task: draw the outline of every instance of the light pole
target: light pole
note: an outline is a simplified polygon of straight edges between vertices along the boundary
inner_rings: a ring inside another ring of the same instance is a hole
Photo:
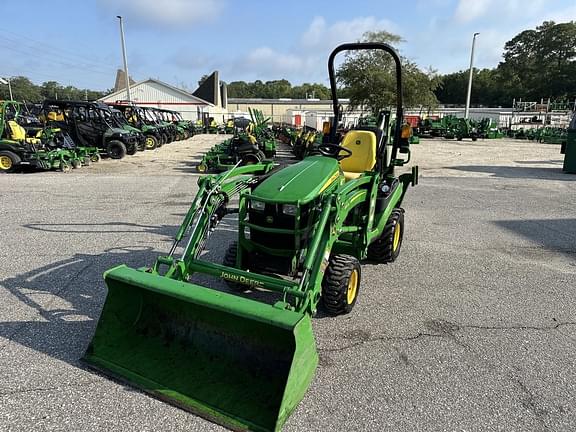
[[[5,84],[7,84],[9,89],[10,100],[14,100],[13,97],[11,86],[11,81],[10,83],[11,78],[0,78],[0,83]]]
[[[130,85],[130,80],[128,70],[127,58],[125,44],[124,34],[123,21],[121,16],[116,16],[119,20],[120,24],[120,32],[122,49],[123,57],[124,69],[126,86],[127,98],[128,102],[131,102]]]
[[[467,119],[469,118],[469,114],[471,94],[472,83],[473,73],[473,66],[474,56],[475,42],[476,38],[480,33],[476,32],[473,36],[471,52],[470,63],[469,76],[467,93],[465,109],[465,113],[464,117]]]

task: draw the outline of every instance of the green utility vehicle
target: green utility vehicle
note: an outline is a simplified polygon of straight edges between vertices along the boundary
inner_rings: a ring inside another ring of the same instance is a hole
[[[190,131],[194,129],[190,121],[183,120],[180,113],[172,110],[158,108],[157,112],[162,121],[171,125],[176,128],[176,140],[183,140],[188,139],[194,133]]]
[[[177,233],[172,249],[151,266],[134,269],[122,264],[105,272],[108,295],[93,339],[84,357],[88,364],[105,373],[130,383],[164,400],[236,430],[278,431],[304,395],[313,377],[318,361],[310,319],[321,305],[330,316],[351,312],[361,291],[361,262],[390,263],[397,259],[402,242],[405,213],[401,206],[408,187],[417,183],[417,166],[399,176],[394,171],[410,160],[408,138],[401,135],[403,113],[400,57],[391,46],[380,43],[354,43],[338,46],[328,58],[333,107],[338,107],[334,60],[341,51],[379,49],[391,55],[395,63],[397,88],[396,127],[389,132],[390,112],[380,113],[376,127],[349,131],[340,142],[336,139],[337,111],[327,142],[317,146],[317,153],[283,169],[275,169],[271,162],[236,167],[224,173],[199,177],[199,192]],[[226,215],[238,213],[238,231],[221,264],[206,261],[201,255],[208,237]],[[206,287],[194,279],[197,275],[210,275],[229,283],[229,292]],[[235,197],[240,197],[237,207],[232,205]]]
[[[148,120],[146,113],[142,108],[127,102],[107,103],[114,110],[120,111],[129,125],[137,129],[145,135],[145,148],[148,150],[152,150],[163,145],[164,143],[168,141],[168,134],[165,127],[156,125],[152,120]]]
[[[169,143],[178,140],[178,131],[176,126],[170,121],[164,120],[162,112],[158,108],[146,106],[147,107],[141,107],[144,111],[146,115],[146,118],[151,120],[150,124],[162,128],[166,137],[165,143]]]
[[[58,128],[70,135],[76,144],[83,147],[97,147],[103,153],[114,159],[121,159],[127,154],[132,155],[138,151],[140,136],[131,131],[124,130],[111,120],[113,117],[108,106],[99,102],[56,100],[45,100],[42,109],[47,119],[51,118],[51,113],[56,113],[56,120],[47,121],[47,125]]]

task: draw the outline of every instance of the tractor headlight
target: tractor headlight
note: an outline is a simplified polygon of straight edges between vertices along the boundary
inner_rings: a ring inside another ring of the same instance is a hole
[[[297,206],[295,205],[289,204],[285,204],[284,206],[283,204],[282,210],[283,214],[291,216],[295,216],[297,212]]]
[[[251,209],[258,211],[264,211],[265,209],[265,203],[261,201],[252,200],[250,203],[251,203]]]

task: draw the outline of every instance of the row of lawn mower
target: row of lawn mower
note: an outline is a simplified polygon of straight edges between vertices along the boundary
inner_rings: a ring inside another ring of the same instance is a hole
[[[511,130],[513,129],[508,130],[507,136],[512,138],[529,140],[551,144],[564,144],[567,140],[568,128],[551,127],[547,126],[540,128],[522,128]]]
[[[441,118],[433,116],[424,119],[418,118],[414,127],[414,134],[419,137],[442,137],[448,139],[454,139],[461,140],[465,138],[470,138],[473,142],[480,138],[487,139],[504,138],[504,134],[492,119],[486,118],[479,120],[468,119],[451,115],[448,115]]]
[[[232,132],[233,136],[214,146],[206,152],[202,159],[196,166],[198,172],[204,173],[209,171],[218,172],[224,171],[237,166],[244,165],[258,164],[266,160],[274,158],[276,154],[276,141],[273,131],[268,126],[271,118],[265,118],[261,111],[249,108],[250,120],[243,118],[238,118],[231,120],[227,123],[228,131]]]
[[[188,138],[197,132],[195,125],[190,121],[183,120],[180,113],[173,111],[147,107],[141,107],[125,103],[118,103],[109,105],[97,102],[58,100],[46,100],[32,113],[24,114],[22,105],[15,101],[2,101],[0,155],[0,171],[10,172],[27,166],[39,169],[59,169],[64,172],[100,160],[101,156],[119,159],[143,150],[156,148],[173,141]]]

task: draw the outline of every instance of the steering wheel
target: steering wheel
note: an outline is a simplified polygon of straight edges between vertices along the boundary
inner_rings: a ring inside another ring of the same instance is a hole
[[[317,146],[318,151],[324,156],[335,157],[339,161],[351,156],[353,152],[347,148],[337,144],[327,143],[322,143]],[[342,150],[345,154],[344,155],[340,154]]]

